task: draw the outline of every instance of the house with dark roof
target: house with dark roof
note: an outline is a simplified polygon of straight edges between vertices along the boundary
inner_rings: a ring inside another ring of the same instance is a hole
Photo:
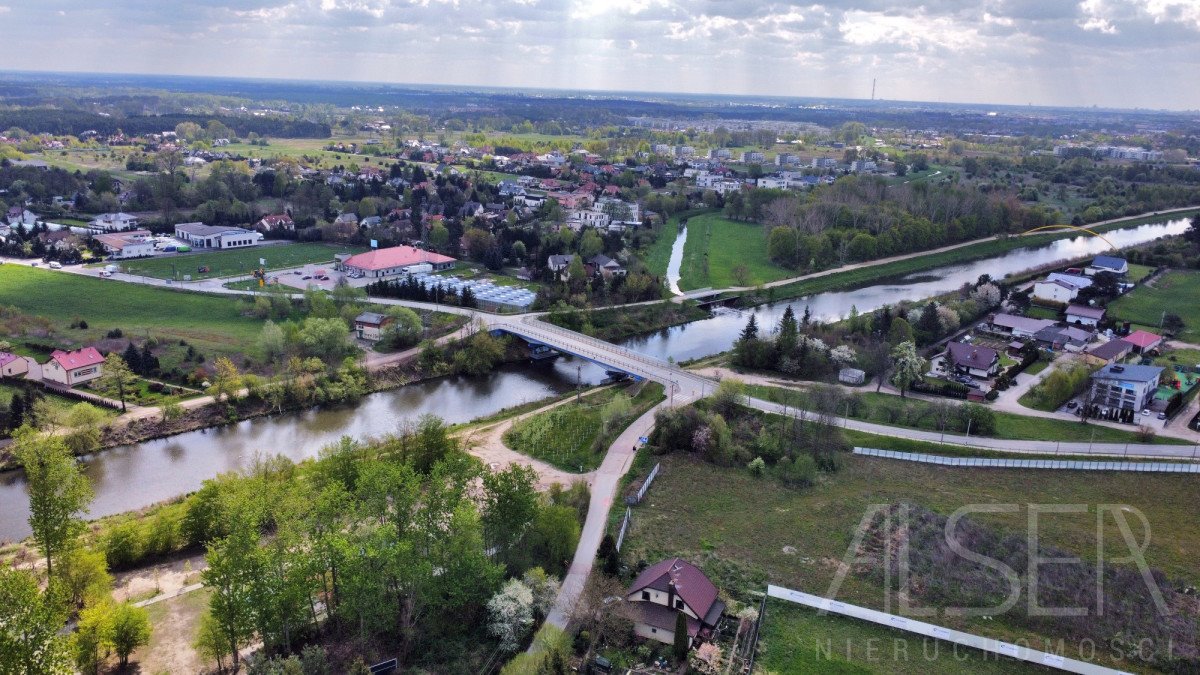
[[[1086,353],[1093,361],[1097,361],[1104,364],[1119,360],[1131,352],[1133,348],[1132,344],[1122,339],[1113,339],[1089,349]]]
[[[572,254],[563,255],[557,254],[548,256],[547,262],[547,266],[550,271],[556,274],[564,272],[574,259],[576,257]]]
[[[1050,349],[1076,352],[1081,351],[1093,337],[1092,332],[1076,327],[1065,327],[1054,325],[1035,332],[1034,338],[1041,345]]]
[[[382,333],[386,326],[394,321],[393,317],[379,313],[373,312],[363,312],[355,318],[354,329],[356,336],[360,339],[374,342],[381,339]]]
[[[1093,307],[1085,305],[1071,304],[1066,309],[1065,314],[1067,322],[1073,324],[1077,323],[1086,326],[1096,326],[1104,317],[1106,310],[1101,307]]]
[[[1103,272],[1109,272],[1118,275],[1125,275],[1128,271],[1128,264],[1125,259],[1117,257],[1104,255],[1100,255],[1095,258],[1092,263],[1085,268],[1084,272],[1088,277]]]
[[[1154,399],[1163,368],[1155,366],[1109,364],[1091,375],[1091,401],[1103,409],[1140,411],[1149,408]]]
[[[674,643],[677,615],[682,614],[686,621],[690,646],[709,637],[725,609],[725,603],[718,599],[718,590],[698,567],[680,558],[670,558],[648,567],[640,574],[627,591],[625,599],[633,609],[634,631],[637,636],[670,644]]]
[[[947,346],[946,358],[954,372],[968,374],[975,377],[984,378],[991,378],[999,371],[999,354],[995,349],[958,342],[950,342]]]
[[[587,261],[586,265],[590,274],[595,275],[599,275],[606,279],[616,276],[622,276],[626,274],[626,270],[615,260],[603,254],[598,254]]]

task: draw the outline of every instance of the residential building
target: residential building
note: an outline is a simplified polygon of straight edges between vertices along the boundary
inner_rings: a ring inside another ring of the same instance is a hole
[[[1137,330],[1122,338],[1125,341],[1133,345],[1136,353],[1143,353],[1161,346],[1163,338],[1159,335],[1142,330]]]
[[[1104,364],[1120,360],[1132,351],[1134,345],[1122,339],[1113,339],[1096,346],[1088,350],[1086,354],[1092,360]]]
[[[354,331],[359,339],[375,342],[382,338],[382,333],[386,326],[394,321],[394,317],[374,312],[363,312],[355,318]]]
[[[1055,325],[1038,331],[1033,337],[1041,345],[1049,349],[1076,352],[1082,351],[1093,336],[1092,332],[1075,327],[1063,327]]]
[[[1125,275],[1128,271],[1128,264],[1126,260],[1122,258],[1111,256],[1102,255],[1097,257],[1085,268],[1084,273],[1088,276],[1093,276],[1098,273],[1103,272],[1109,272],[1120,276]]]
[[[837,159],[826,157],[816,157],[812,159],[811,165],[813,168],[828,169],[838,168],[839,163]]]
[[[257,224],[258,229],[267,232],[278,230],[285,231],[291,231],[295,229],[294,222],[290,215],[284,214],[271,214],[263,217]]]
[[[779,177],[761,177],[756,180],[756,187],[762,189],[766,188],[771,189],[786,189],[788,186],[788,182],[785,178]]]
[[[99,215],[89,222],[89,228],[95,230],[103,232],[117,232],[137,229],[140,223],[137,217],[127,213],[121,212],[116,213],[107,213]]]
[[[1061,281],[1075,286],[1080,289],[1086,288],[1092,285],[1093,281],[1091,278],[1081,275],[1055,272],[1047,275],[1047,280],[1054,281]]]
[[[1066,304],[1075,299],[1081,287],[1065,281],[1048,279],[1034,283],[1032,297],[1041,300]]]
[[[732,151],[726,148],[713,148],[709,150],[708,157],[710,159],[718,160],[731,159],[732,157]]]
[[[951,342],[947,344],[946,358],[953,372],[966,374],[984,379],[993,377],[999,371],[999,354],[995,349],[958,342]]]
[[[95,234],[92,239],[102,244],[109,257],[113,259],[125,259],[152,256],[155,251],[155,243],[149,230],[132,230],[134,231]]]
[[[7,352],[0,352],[0,376],[5,377],[13,377],[22,376],[28,373],[29,367],[28,361],[23,357]]]
[[[405,273],[417,266],[429,265],[424,269],[443,270],[453,268],[457,260],[451,257],[409,246],[395,246],[358,254],[350,257],[340,264],[342,270],[353,276],[362,276],[368,278],[380,278]]]
[[[1100,307],[1093,307],[1084,305],[1070,304],[1065,311],[1066,321],[1072,324],[1076,323],[1087,326],[1096,326],[1104,317],[1106,310]]]
[[[868,172],[877,170],[877,165],[875,161],[869,160],[856,160],[850,165],[853,172]]]
[[[22,225],[28,228],[36,224],[38,220],[36,215],[31,211],[20,206],[14,206],[9,209],[7,216],[7,221],[10,226],[15,227]]]
[[[95,379],[101,376],[104,357],[93,347],[86,347],[80,350],[69,352],[55,350],[51,355],[50,361],[42,366],[43,379],[69,387],[73,387]]]
[[[775,157],[775,162],[776,166],[784,166],[799,164],[799,157],[792,153],[780,152]]]
[[[1032,318],[1007,314],[996,314],[989,321],[990,329],[994,332],[1019,338],[1030,338],[1040,330],[1049,326],[1053,326],[1056,322],[1049,320]]]
[[[42,232],[37,235],[38,240],[48,249],[60,252],[70,251],[78,247],[81,242],[80,238],[68,229],[61,229],[52,231]]]
[[[567,255],[549,255],[547,263],[547,268],[552,272],[556,274],[564,272],[575,258],[572,253]]]
[[[718,597],[717,589],[698,567],[679,558],[671,558],[647,567],[630,586],[624,598],[633,610],[634,631],[637,636],[673,645],[678,614],[684,614],[687,626],[689,648],[699,640],[708,639],[724,611],[725,605]]]
[[[598,254],[587,261],[586,264],[592,275],[600,274],[603,278],[608,279],[614,276],[625,276],[626,270],[617,261],[602,254]]]
[[[1154,397],[1163,368],[1154,366],[1109,364],[1092,374],[1091,403],[1112,410],[1127,410],[1140,411],[1148,408]]]
[[[741,157],[741,161],[745,163],[762,163],[765,159],[764,153],[759,151],[744,151]]]
[[[262,233],[237,227],[213,226],[198,222],[176,224],[175,229],[176,238],[189,244],[195,248],[230,249],[254,246],[260,243],[263,238]]]

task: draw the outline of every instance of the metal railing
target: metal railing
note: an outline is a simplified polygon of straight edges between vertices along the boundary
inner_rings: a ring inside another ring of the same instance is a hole
[[[1076,460],[957,457],[855,447],[852,453],[859,455],[946,466],[965,467],[1101,471],[1113,471],[1159,473],[1176,473],[1195,474],[1200,473],[1200,463],[1180,463]]]

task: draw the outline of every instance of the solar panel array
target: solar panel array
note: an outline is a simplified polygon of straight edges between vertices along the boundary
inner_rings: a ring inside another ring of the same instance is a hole
[[[442,292],[460,294],[464,288],[469,288],[474,297],[481,303],[521,310],[529,309],[537,296],[534,292],[524,288],[508,286],[497,286],[489,280],[476,281],[462,279],[454,275],[442,276],[425,273],[416,273],[410,277],[427,289],[441,288]]]

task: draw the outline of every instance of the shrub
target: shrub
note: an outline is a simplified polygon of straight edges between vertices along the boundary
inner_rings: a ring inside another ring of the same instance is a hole
[[[760,477],[764,474],[766,465],[762,457],[755,457],[747,466],[748,469],[753,476]]]
[[[103,539],[102,546],[106,559],[110,568],[118,569],[130,566],[139,560],[143,554],[144,545],[142,528],[137,521],[129,521],[113,527]]]

